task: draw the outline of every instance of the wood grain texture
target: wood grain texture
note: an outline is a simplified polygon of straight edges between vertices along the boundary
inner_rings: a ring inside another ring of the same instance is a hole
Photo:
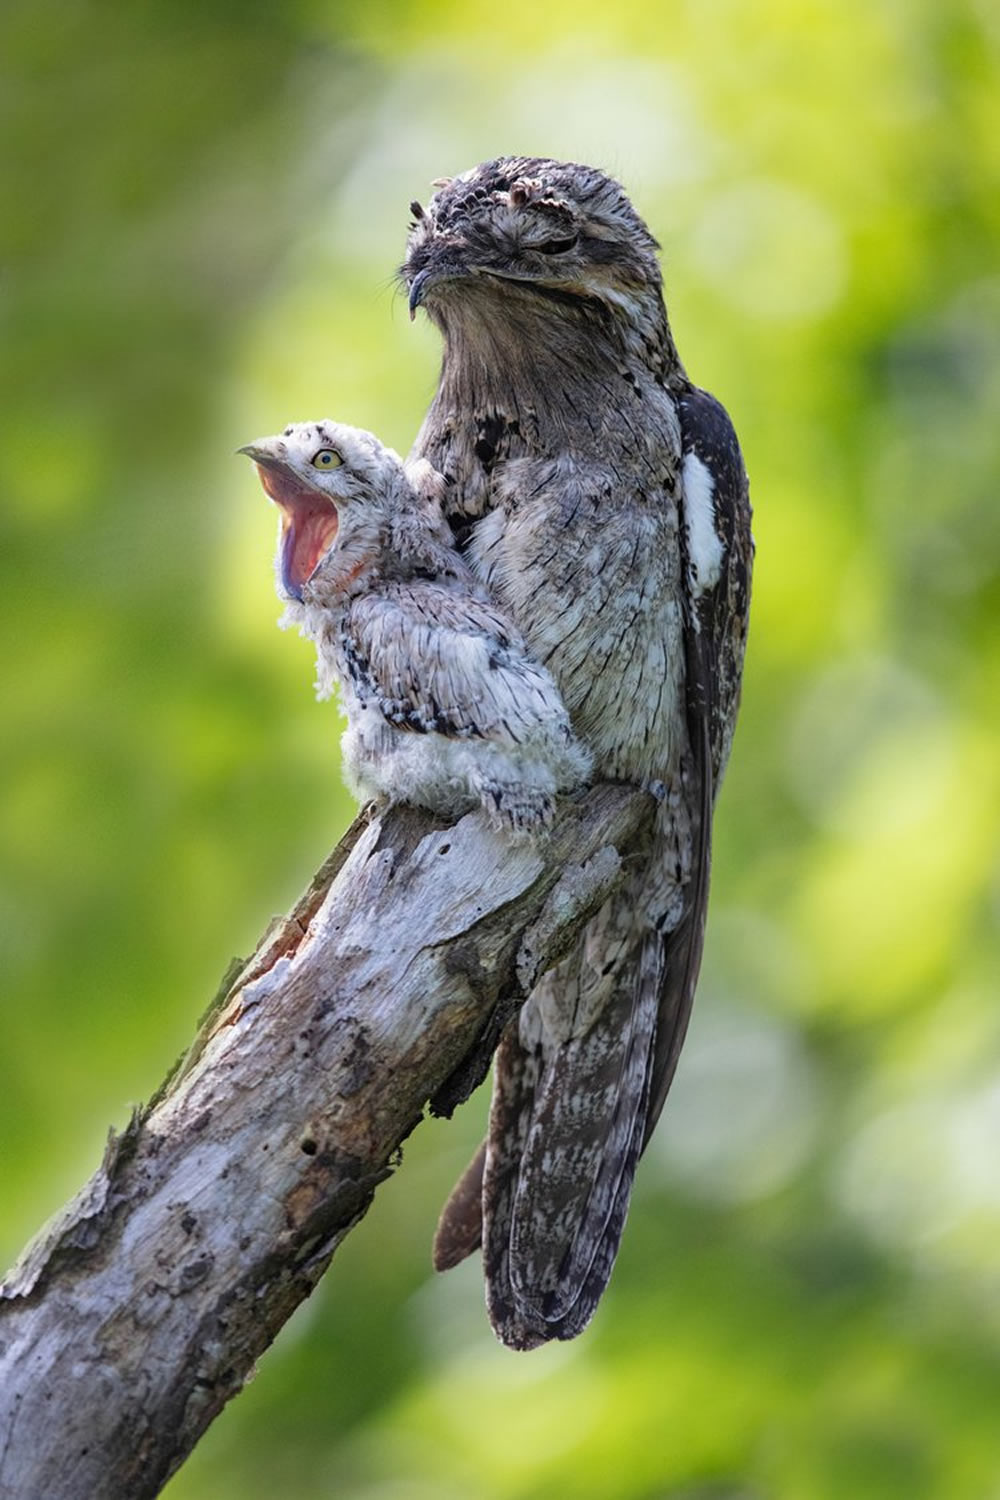
[[[252,959],[214,1001],[192,1046],[153,1099],[110,1144],[95,1176],[30,1245],[2,1287],[0,1303],[0,1497],[52,1496],[64,1500],[143,1500],[158,1493],[322,1274],[340,1240],[361,1217],[430,1099],[459,1103],[486,1069],[500,1019],[514,1011],[531,979],[561,955],[619,875],[613,850],[630,851],[650,819],[651,798],[627,786],[606,784],[562,804],[546,838],[512,840],[492,830],[478,811],[451,828],[429,814],[401,807],[374,821],[357,820],[291,914],[271,928]]]

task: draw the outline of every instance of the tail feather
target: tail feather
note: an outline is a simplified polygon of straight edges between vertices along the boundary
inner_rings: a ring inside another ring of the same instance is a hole
[[[483,1257],[487,1307],[492,1326],[502,1342],[516,1349],[529,1349],[545,1341],[549,1335],[535,1331],[521,1313],[512,1285],[511,1234],[520,1167],[531,1119],[531,1110],[538,1079],[537,1058],[521,1046],[516,1019],[509,1028],[497,1049],[481,1201]]]
[[[550,1339],[574,1337],[589,1321],[610,1276],[626,1216],[635,1169],[644,1140],[660,987],[662,937],[650,933],[629,945],[618,944],[619,960],[592,1017],[581,1000],[583,947],[550,978],[550,985],[528,1001],[519,1024],[511,1026],[498,1053],[483,1188],[483,1244],[488,1306],[494,1327],[501,1341],[523,1349]],[[628,914],[624,905],[604,915],[604,935]],[[562,1020],[553,1012],[553,984],[567,1004]],[[571,1034],[573,1026],[586,1025],[581,1034]]]
[[[576,1308],[606,1239],[610,1244],[609,1273],[617,1248],[644,1127],[657,1006],[658,939],[643,944],[630,973],[623,975],[615,1001],[584,1036],[561,1045],[546,1064],[522,1163],[511,1230],[514,1290],[522,1307],[549,1324],[559,1324]]]
[[[486,1152],[470,1166],[442,1214],[434,1263],[455,1264],[482,1241],[489,1316],[499,1340],[519,1350],[578,1335],[591,1319],[611,1275],[626,1217],[637,1163],[661,1111],[686,1032],[701,955],[708,892],[709,844],[704,835],[691,850],[694,868],[682,869],[688,897],[672,930],[660,931],[635,918],[651,872],[641,875],[630,896],[613,898],[592,921],[576,951],[542,979],[506,1032],[496,1056],[494,1090]],[[476,1193],[481,1162],[482,1192],[477,1214]]]
[[[480,1248],[482,1241],[482,1198],[486,1145],[484,1140],[452,1191],[441,1213],[434,1238],[432,1256],[434,1270],[441,1272],[453,1268]]]
[[[591,1320],[609,1281],[620,1243],[629,1206],[635,1171],[643,1143],[643,1118],[641,1114],[636,1117],[632,1136],[627,1146],[627,1160],[619,1177],[616,1194],[603,1232],[595,1246],[593,1256],[582,1280],[577,1298],[560,1323],[557,1336],[561,1339],[570,1339],[581,1333]]]

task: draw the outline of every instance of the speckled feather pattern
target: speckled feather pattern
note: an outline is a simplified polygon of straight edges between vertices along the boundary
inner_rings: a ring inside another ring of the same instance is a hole
[[[576,1335],[589,1321],[610,1275],[624,1223],[636,1163],[663,1103],[683,1040],[700,960],[708,886],[712,808],[735,726],[746,631],[752,546],[747,482],[734,432],[722,407],[688,381],[669,331],[654,240],[618,184],[597,169],[533,158],[500,158],[445,183],[415,218],[403,271],[413,306],[422,304],[445,338],[440,384],[413,450],[445,478],[444,511],[471,565],[555,680],[577,731],[594,753],[596,774],[655,786],[661,800],[649,853],[634,859],[628,886],[594,917],[575,952],[541,980],[500,1045],[483,1169],[467,1172],[441,1217],[437,1261],[450,1265],[482,1237],[489,1314],[499,1338],[517,1349]],[[685,507],[684,462],[701,483]]]
[[[254,453],[272,452],[301,490],[328,497],[338,513],[336,536],[296,600],[289,600],[283,623],[295,625],[317,645],[318,693],[325,698],[337,687],[349,723],[342,740],[342,764],[347,784],[360,800],[401,801],[456,815],[482,804],[494,823],[520,833],[537,830],[551,819],[556,794],[579,785],[588,778],[592,758],[575,737],[551,673],[532,656],[515,624],[494,604],[457,550],[438,506],[439,477],[426,465],[415,464],[407,475],[399,458],[368,433],[329,421],[290,427],[280,437],[259,440]],[[333,451],[340,460],[334,472],[320,473],[310,463],[316,451]]]

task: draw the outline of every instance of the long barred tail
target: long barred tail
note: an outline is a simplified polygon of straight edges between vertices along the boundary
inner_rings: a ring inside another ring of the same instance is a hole
[[[636,1166],[663,1102],[686,1029],[697,970],[703,912],[690,909],[672,934],[624,932],[626,918],[634,924],[634,906],[617,898],[599,915],[579,949],[542,980],[498,1048],[488,1138],[446,1204],[435,1239],[435,1267],[453,1266],[482,1243],[489,1315],[495,1331],[503,1343],[520,1350],[578,1335],[591,1319],[612,1271],[626,1217]],[[596,953],[618,952],[608,974],[594,968]],[[600,994],[587,993],[597,975]],[[613,935],[619,925],[624,936],[616,946]]]
[[[483,1186],[483,1249],[489,1314],[497,1335],[505,1344],[524,1349],[553,1338],[572,1338],[588,1324],[610,1276],[626,1216],[636,1164],[643,1141],[657,1012],[656,956],[660,941],[651,937],[619,972],[615,995],[584,1035],[558,1042],[536,1025],[531,1036],[531,1014],[505,1039],[498,1056]]]
[[[610,1278],[626,1217],[637,1163],[661,1111],[685,1036],[700,963],[709,885],[711,782],[704,772],[709,741],[704,733],[674,795],[661,804],[651,857],[589,922],[574,952],[540,979],[498,1048],[487,1142],[444,1207],[435,1244],[435,1265],[453,1265],[482,1243],[489,1316],[499,1340],[519,1350],[577,1335],[588,1324]]]

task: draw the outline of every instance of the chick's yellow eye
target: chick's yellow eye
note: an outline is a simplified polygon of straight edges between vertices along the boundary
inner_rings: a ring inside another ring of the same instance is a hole
[[[341,466],[343,461],[341,457],[334,449],[320,449],[311,460],[313,467],[323,470],[330,470]]]

